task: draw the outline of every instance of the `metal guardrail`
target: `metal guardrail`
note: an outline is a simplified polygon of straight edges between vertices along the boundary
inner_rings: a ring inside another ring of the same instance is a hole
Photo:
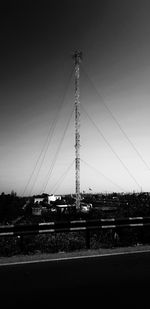
[[[18,236],[30,234],[52,233],[63,232],[67,232],[80,231],[84,230],[86,231],[102,229],[118,229],[123,228],[150,226],[150,217],[129,217],[127,218],[114,218],[90,220],[82,220],[64,221],[60,221],[44,222],[36,224],[22,224],[6,225],[0,226],[0,236]]]

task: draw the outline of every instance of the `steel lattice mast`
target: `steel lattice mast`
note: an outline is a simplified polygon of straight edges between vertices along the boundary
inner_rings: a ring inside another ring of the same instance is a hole
[[[82,57],[82,53],[78,50],[74,52],[73,56],[75,68],[75,184],[76,202],[76,207],[79,208],[80,206],[80,95],[79,86],[80,68],[80,64]]]

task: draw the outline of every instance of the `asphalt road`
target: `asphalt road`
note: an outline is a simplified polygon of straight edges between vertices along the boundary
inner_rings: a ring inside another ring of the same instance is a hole
[[[36,308],[38,304],[42,308],[72,308],[86,308],[87,305],[93,308],[100,308],[105,303],[105,308],[116,307],[134,308],[141,303],[142,308],[148,307],[150,303],[150,252],[140,253],[139,253],[96,257],[52,261],[13,265],[0,266],[0,305],[3,301],[3,308],[8,307],[20,308],[25,307]]]

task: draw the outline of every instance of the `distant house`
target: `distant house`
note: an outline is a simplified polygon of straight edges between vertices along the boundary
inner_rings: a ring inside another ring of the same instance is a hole
[[[57,200],[61,200],[61,196],[59,195],[50,194],[52,195],[45,194],[41,194],[43,195],[38,195],[34,197],[34,204],[38,203],[39,204],[44,201],[48,203],[49,205],[51,202],[55,202]]]
[[[34,200],[34,204],[40,204],[42,201],[43,203],[44,197],[35,197]]]
[[[32,208],[32,215],[39,216],[41,215],[42,211],[42,207],[41,203],[44,201],[45,197],[43,196],[35,196],[34,199],[34,204]]]
[[[32,208],[32,214],[35,215],[39,215],[39,217],[42,213],[42,211],[46,212],[53,205],[53,202],[60,201],[61,203],[60,199],[61,201],[61,196],[56,195],[56,196],[52,194],[53,195],[43,194],[42,195],[38,195],[34,197],[34,204]],[[44,201],[44,205],[43,203]],[[50,205],[51,203],[52,205]]]
[[[32,215],[41,216],[42,211],[42,207],[37,203],[32,207]]]
[[[55,202],[57,200],[61,200],[61,196],[57,195],[56,195],[50,194],[52,195],[48,195],[47,199],[49,200],[47,201],[49,205],[51,202]]]

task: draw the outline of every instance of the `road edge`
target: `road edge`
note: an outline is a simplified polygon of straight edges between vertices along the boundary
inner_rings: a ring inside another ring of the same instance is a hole
[[[68,260],[75,259],[92,258],[115,255],[133,254],[136,253],[150,252],[150,245],[139,245],[137,246],[126,247],[112,248],[106,249],[102,248],[93,250],[92,249],[88,250],[84,250],[69,252],[48,253],[42,253],[44,254],[38,253],[31,255],[19,255],[8,257],[0,257],[0,266],[13,265],[20,264],[45,262],[54,261]]]

